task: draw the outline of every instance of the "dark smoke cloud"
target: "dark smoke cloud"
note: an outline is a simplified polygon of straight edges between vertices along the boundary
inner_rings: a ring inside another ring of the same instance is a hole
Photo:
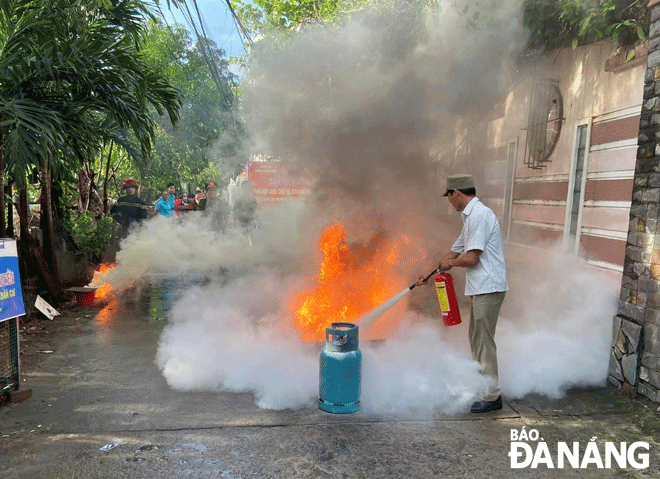
[[[487,2],[478,13],[472,2],[441,2],[434,11],[406,8],[371,11],[356,19],[333,26],[310,28],[299,33],[274,55],[272,45],[258,45],[246,83],[246,113],[257,147],[315,178],[318,205],[327,208],[335,204],[339,215],[359,206],[365,217],[379,222],[387,229],[412,209],[431,203],[440,186],[432,175],[431,152],[452,147],[457,119],[474,119],[488,112],[505,91],[515,59],[524,43],[525,35],[520,24],[519,1]]]

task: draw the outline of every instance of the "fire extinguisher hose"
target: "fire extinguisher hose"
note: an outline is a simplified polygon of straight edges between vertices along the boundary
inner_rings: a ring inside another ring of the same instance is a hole
[[[423,283],[425,283],[435,274],[439,272],[440,272],[439,268],[435,268],[430,274],[424,278]],[[415,283],[409,286],[409,290],[413,290],[417,285],[417,283]]]

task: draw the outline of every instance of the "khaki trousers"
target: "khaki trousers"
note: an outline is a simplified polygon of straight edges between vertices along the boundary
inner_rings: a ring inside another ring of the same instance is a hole
[[[469,340],[473,359],[481,364],[481,374],[488,377],[493,381],[491,388],[479,399],[487,401],[495,401],[501,393],[497,385],[498,381],[498,374],[497,351],[494,337],[500,309],[505,296],[505,292],[496,292],[471,296],[471,304],[469,328]]]

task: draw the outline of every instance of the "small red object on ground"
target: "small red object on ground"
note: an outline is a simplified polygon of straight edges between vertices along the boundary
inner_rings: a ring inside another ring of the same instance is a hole
[[[83,287],[81,288],[70,288],[67,290],[75,294],[78,306],[85,307],[90,306],[94,303],[96,288]]]

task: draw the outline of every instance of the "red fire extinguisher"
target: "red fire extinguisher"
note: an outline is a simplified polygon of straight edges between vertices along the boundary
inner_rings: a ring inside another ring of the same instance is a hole
[[[435,277],[435,284],[444,324],[448,326],[456,325],[461,323],[460,313],[459,311],[452,277],[449,273],[441,272]]]

